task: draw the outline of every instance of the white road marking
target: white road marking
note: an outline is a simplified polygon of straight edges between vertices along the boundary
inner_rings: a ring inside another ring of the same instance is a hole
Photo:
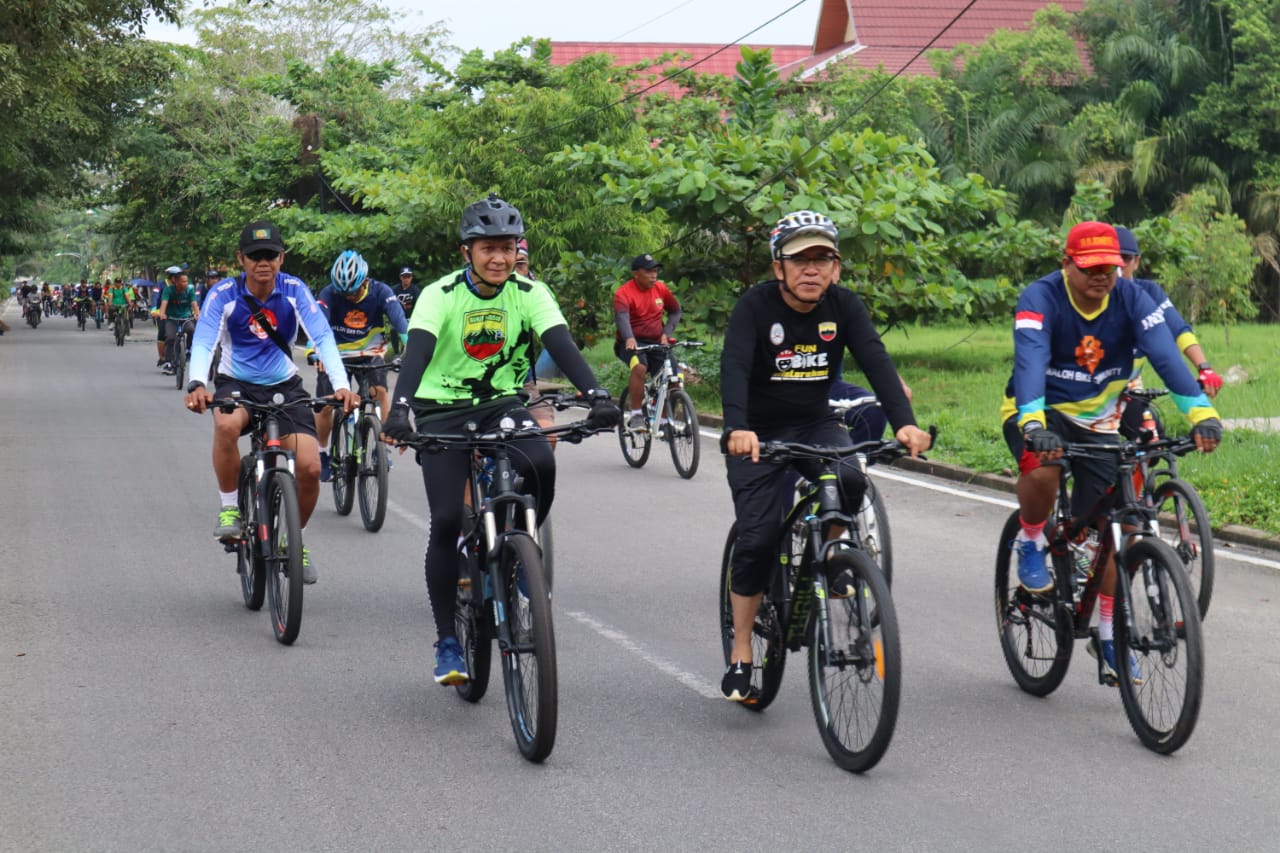
[[[701,678],[682,669],[675,664],[650,652],[623,632],[606,625],[580,611],[565,611],[567,615],[629,652],[637,656],[650,665],[706,698],[717,699],[722,698],[718,688],[709,684]]]

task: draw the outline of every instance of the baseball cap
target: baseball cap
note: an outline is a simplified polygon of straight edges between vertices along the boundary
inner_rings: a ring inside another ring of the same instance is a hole
[[[413,275],[413,271],[411,267],[405,266],[400,270],[399,275],[402,276],[409,275]]]
[[[646,270],[661,269],[661,264],[656,261],[651,254],[646,253],[637,256],[632,260],[631,268],[633,271],[642,269]]]
[[[1138,242],[1133,232],[1128,228],[1121,226],[1115,226],[1118,238],[1120,253],[1123,256],[1136,256],[1141,254]]]
[[[801,234],[782,245],[781,250],[788,255],[796,254],[810,248],[817,247],[827,248],[839,255],[838,246],[825,234],[809,232]]]
[[[522,255],[528,258],[529,254],[529,248],[527,240],[521,237],[517,244],[517,254],[518,256]]]
[[[284,252],[285,248],[282,237],[278,229],[270,222],[260,220],[252,222],[243,230],[239,240],[239,250],[246,254],[261,250],[270,250],[278,252]]]
[[[1119,240],[1115,228],[1108,224],[1096,221],[1084,221],[1072,227],[1067,238],[1065,254],[1079,267],[1087,268],[1105,265],[1121,266],[1124,262],[1120,256]]]

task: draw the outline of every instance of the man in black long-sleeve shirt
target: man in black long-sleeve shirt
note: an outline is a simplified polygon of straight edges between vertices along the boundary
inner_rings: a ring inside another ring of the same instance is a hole
[[[747,700],[751,674],[751,638],[755,616],[774,559],[786,497],[781,487],[788,465],[759,460],[760,440],[783,440],[830,446],[851,445],[848,432],[828,406],[830,385],[841,376],[844,353],[849,352],[868,379],[899,439],[914,456],[930,447],[929,435],[918,428],[894,366],[862,302],[852,291],[834,286],[840,274],[837,230],[829,218],[808,210],[785,215],[773,229],[770,242],[775,280],[756,285],[737,302],[728,325],[721,363],[724,428],[721,445],[727,453],[727,476],[733,496],[738,534],[733,556],[731,597],[735,629],[734,650],[721,688],[726,699]],[[857,507],[867,484],[858,465],[841,464],[839,487],[846,506]],[[830,594],[835,598],[850,595],[852,578],[830,578]],[[818,474],[799,462],[793,463],[806,477]]]

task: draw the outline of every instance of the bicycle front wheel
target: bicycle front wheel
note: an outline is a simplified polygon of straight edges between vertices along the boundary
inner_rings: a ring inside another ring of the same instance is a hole
[[[458,694],[465,701],[477,703],[486,693],[491,671],[492,637],[492,625],[490,613],[483,598],[483,579],[471,541],[468,539],[468,552],[459,554],[460,566],[455,605],[455,631],[463,652],[470,679],[454,686]]]
[[[117,314],[113,327],[116,346],[123,347],[125,343],[126,332],[123,319]]]
[[[700,457],[700,436],[698,419],[694,405],[687,392],[681,389],[671,389],[667,399],[668,421],[661,428],[668,443],[674,465],[679,475],[686,480],[692,478],[697,470]]]
[[[349,419],[340,413],[335,413],[329,448],[331,478],[333,497],[336,512],[343,516],[349,515],[352,509],[355,497],[354,456],[352,452],[354,446]]]
[[[547,587],[549,592],[553,591],[554,567],[554,553],[552,518],[548,515],[538,529],[538,537],[542,558],[543,568],[547,581]]]
[[[187,353],[185,335],[179,326],[177,339],[174,344],[173,351],[174,360],[172,364],[174,370],[175,384],[176,388],[180,390],[184,389],[187,365],[186,361]]]
[[[374,414],[365,414],[361,420],[358,441],[359,453],[358,487],[361,516],[365,529],[370,532],[376,532],[381,529],[385,520],[388,496],[388,475],[387,458],[388,446],[379,440],[383,426]]]
[[[1141,742],[1156,753],[1171,754],[1187,742],[1197,722],[1203,687],[1203,646],[1199,611],[1180,559],[1167,544],[1151,537],[1136,541],[1125,553],[1125,568],[1116,589],[1115,652],[1121,696],[1130,724]]]
[[[501,649],[508,708],[517,745],[522,755],[531,762],[542,762],[550,753],[554,745],[558,715],[557,672],[549,593],[537,546],[528,535],[517,532],[503,534],[499,547],[499,588],[496,592],[502,599],[508,639]]]
[[[254,611],[261,609],[265,596],[265,580],[262,559],[254,532],[256,528],[256,507],[253,499],[254,459],[246,455],[241,462],[238,493],[238,505],[242,520],[243,534],[237,546],[237,572],[240,579],[243,599],[246,607]]]
[[[888,586],[871,558],[856,549],[830,553],[824,568],[826,576],[852,572],[855,594],[840,600],[821,594],[814,599],[818,618],[811,619],[809,634],[809,684],[814,716],[825,747],[840,768],[861,774],[875,766],[888,748],[896,724],[901,688],[901,654],[897,620]]]
[[[777,696],[783,677],[786,655],[781,618],[775,598],[767,593],[762,599],[756,614],[751,640],[752,672],[748,698],[742,704],[752,711],[763,711]],[[732,559],[738,533],[736,521],[730,529],[723,553],[720,586],[720,622],[724,661],[726,668],[731,665],[735,634],[731,595]]]
[[[646,463],[650,453],[652,438],[647,427],[641,430],[633,430],[628,428],[629,392],[625,387],[619,397],[619,408],[623,414],[617,428],[620,445],[624,458],[629,466],[635,468],[640,468]]]
[[[1069,621],[1059,608],[1056,589],[1049,597],[1029,594],[1020,586],[1013,554],[1014,542],[1020,530],[1019,514],[1016,509],[1010,516],[1001,533],[997,553],[995,575],[995,612],[1002,650],[1009,669],[1019,687],[1026,692],[1041,697],[1049,695],[1062,683],[1068,669],[1074,640]]]
[[[1158,512],[1172,517],[1172,521],[1159,519],[1160,538],[1171,547],[1181,560],[1186,572],[1192,593],[1196,598],[1201,619],[1205,618],[1212,596],[1215,566],[1212,533],[1208,513],[1199,495],[1191,485],[1181,480],[1165,479],[1152,492],[1153,503]]]
[[[284,471],[274,471],[267,477],[266,494],[266,540],[268,548],[264,566],[273,627],[277,639],[281,644],[290,645],[297,639],[302,619],[303,589],[302,571],[303,559],[303,545],[296,485],[291,475]]]
[[[886,507],[882,496],[871,479],[867,477],[867,489],[858,513],[859,531],[859,540],[862,550],[870,556],[877,565],[890,589],[892,585],[892,546]]]

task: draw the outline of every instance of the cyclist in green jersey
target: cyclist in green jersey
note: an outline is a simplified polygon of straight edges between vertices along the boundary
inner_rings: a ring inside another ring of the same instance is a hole
[[[573,342],[557,303],[546,285],[514,273],[518,241],[525,231],[521,215],[512,205],[493,194],[465,209],[459,229],[466,266],[423,288],[409,325],[408,341],[384,431],[390,439],[411,437],[410,413],[420,431],[458,434],[467,422],[475,422],[482,433],[495,429],[504,417],[529,426],[535,425],[519,394],[530,366],[530,345],[536,335],[576,387],[595,400],[590,418],[602,427],[616,425],[621,415]],[[437,630],[435,682],[456,685],[470,678],[454,628],[454,604],[460,564],[457,544],[464,512],[463,494],[470,466],[470,452],[449,450],[420,455],[431,521],[425,560],[427,589]],[[513,458],[538,506],[538,523],[545,519],[555,494],[555,460],[546,438],[528,434],[512,441]]]
[[[163,372],[170,375],[174,373],[173,356],[174,342],[181,326],[189,319],[199,320],[199,306],[194,285],[190,285],[186,271],[178,266],[172,266],[166,269],[167,280],[160,297],[158,316],[161,325],[160,340],[164,341],[164,363],[162,367]]]

